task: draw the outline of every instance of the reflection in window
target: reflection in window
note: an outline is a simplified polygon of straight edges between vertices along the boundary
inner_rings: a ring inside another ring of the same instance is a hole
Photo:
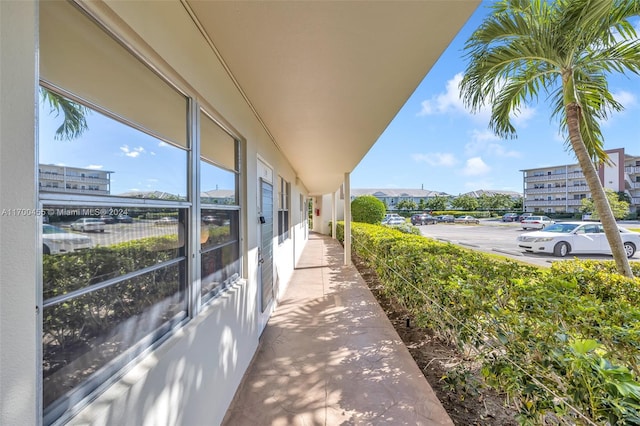
[[[99,375],[108,363],[136,345],[140,340],[154,332],[160,333],[162,328],[168,329],[173,323],[186,315],[183,260],[176,264],[169,265],[98,290],[82,294],[76,297],[54,303],[45,303],[43,314],[43,391],[44,405],[55,411],[56,407],[53,403],[90,376]],[[116,262],[123,259],[117,257],[107,260]],[[67,265],[61,267],[68,272],[73,272]]]
[[[42,224],[43,264],[43,358],[44,400],[47,413],[55,412],[59,404],[55,401],[90,377],[100,372],[109,362],[128,350],[134,348],[139,341],[153,332],[168,327],[171,321],[186,317],[185,235],[184,228],[186,209],[163,208],[112,207],[88,205],[77,206],[45,204],[46,222]]]
[[[201,293],[203,300],[212,297],[238,277],[240,272],[239,239],[239,210],[224,210],[202,209],[201,240],[201,280],[202,284]]]
[[[185,215],[184,211],[176,208],[151,209],[147,208],[79,206],[78,207],[45,205],[44,210],[47,214],[48,224],[42,224],[43,256],[43,296],[45,301],[51,297],[58,296],[158,264],[184,256],[184,220],[180,221],[179,217]]]
[[[211,164],[205,161],[201,161],[201,200],[202,204],[226,205],[238,205],[238,197],[236,187],[237,173],[222,169]]]
[[[182,200],[186,199],[187,152],[183,149],[156,138],[104,115],[89,108],[85,108],[85,119],[88,127],[76,137],[70,140],[59,140],[55,133],[63,122],[63,117],[44,100],[40,104],[39,127],[39,170],[38,179],[41,192],[93,195],[114,195],[126,197],[145,198],[168,200]],[[61,98],[73,105],[80,105],[63,97]]]
[[[289,208],[290,188],[290,184],[281,177],[279,177],[278,190],[278,241],[281,243],[289,238]]]

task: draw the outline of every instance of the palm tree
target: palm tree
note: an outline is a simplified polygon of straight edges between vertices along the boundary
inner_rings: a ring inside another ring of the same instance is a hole
[[[460,86],[461,94],[466,106],[477,112],[488,104],[491,108],[490,128],[500,137],[512,138],[517,135],[511,119],[527,104],[536,101],[543,91],[553,106],[552,117],[559,118],[561,131],[567,135],[566,144],[575,154],[584,174],[611,248],[618,272],[628,277],[632,275],[619,232],[597,172],[596,167],[608,161],[599,122],[607,119],[611,112],[624,109],[608,90],[607,77],[613,73],[640,73],[640,42],[629,19],[640,14],[640,0],[501,0],[493,6],[493,11],[467,41],[465,51],[469,62]]]

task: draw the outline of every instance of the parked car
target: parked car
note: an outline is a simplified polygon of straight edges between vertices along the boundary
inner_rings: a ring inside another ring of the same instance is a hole
[[[100,216],[99,220],[101,220],[106,224],[111,224],[115,223],[115,218],[114,220],[113,216],[107,215],[103,215],[101,216]]]
[[[387,224],[388,221],[392,218],[398,218],[405,219],[399,215],[395,213],[386,213],[384,217],[381,222],[383,224]]]
[[[564,257],[570,254],[611,254],[611,250],[603,228],[600,223],[586,222],[564,222],[548,226],[544,230],[525,233],[517,238],[518,246],[528,252],[545,253],[553,254],[560,257]],[[640,244],[640,233],[633,232],[619,226],[625,252],[628,258],[632,258]]]
[[[547,226],[556,223],[547,216],[532,216],[527,217],[521,221],[521,225],[523,230],[532,229],[543,229]]]
[[[178,219],[173,217],[164,217],[160,219],[155,221],[155,225],[169,225],[176,224],[178,223]]]
[[[502,220],[504,222],[514,222],[518,221],[519,215],[516,213],[507,213],[503,215]]]
[[[105,222],[97,218],[82,218],[77,220],[70,225],[72,230],[80,231],[85,232],[104,232],[105,228]]]
[[[47,224],[42,224],[43,254],[54,254],[70,252],[77,250],[90,248],[93,246],[91,238],[84,235],[76,234],[55,226]]]
[[[465,216],[461,216],[454,219],[455,224],[456,223],[462,223],[469,224],[473,223],[475,224],[479,224],[479,219],[475,218],[474,216],[466,215]]]
[[[130,216],[125,214],[121,214],[117,216],[116,219],[118,223],[133,223],[133,218]]]
[[[518,221],[521,222],[526,218],[531,216],[534,214],[532,213],[523,213],[518,216]]]
[[[411,223],[414,225],[422,225],[435,224],[437,223],[437,219],[429,214],[424,213],[422,214],[416,214],[411,216]]]
[[[437,222],[448,223],[454,223],[455,218],[451,215],[437,215],[436,218]]]
[[[406,219],[404,217],[398,216],[393,216],[395,217],[390,217],[386,222],[382,222],[386,225],[399,225],[404,224],[406,223]]]

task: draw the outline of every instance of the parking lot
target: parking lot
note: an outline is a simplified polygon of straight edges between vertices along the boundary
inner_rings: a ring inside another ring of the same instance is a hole
[[[565,258],[561,258],[550,255],[531,253],[526,253],[523,249],[519,248],[515,238],[528,231],[523,230],[518,222],[505,223],[498,219],[482,219],[479,225],[468,224],[448,224],[424,225],[419,227],[423,235],[430,238],[463,246],[472,249],[501,255],[521,261],[542,266],[550,266],[552,262],[575,258],[584,259],[611,260],[612,256],[602,255],[570,255]],[[638,252],[630,260],[634,262],[640,261],[640,252]],[[628,227],[638,228],[640,224],[632,224]]]

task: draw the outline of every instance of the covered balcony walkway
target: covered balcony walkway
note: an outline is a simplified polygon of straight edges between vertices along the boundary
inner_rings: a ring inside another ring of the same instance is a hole
[[[323,235],[312,233],[295,271],[285,296],[270,320],[261,338],[261,345],[236,394],[223,423],[230,426],[254,425],[454,425],[355,267],[343,265],[343,248],[337,241]]]

